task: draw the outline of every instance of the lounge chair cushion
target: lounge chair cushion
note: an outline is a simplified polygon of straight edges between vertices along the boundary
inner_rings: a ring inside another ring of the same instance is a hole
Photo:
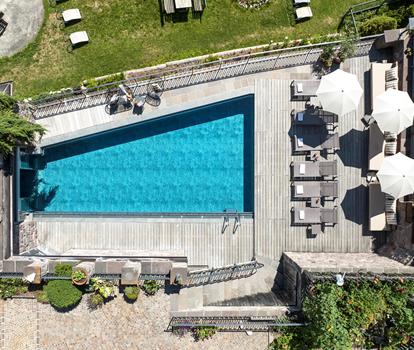
[[[308,6],[304,7],[301,7],[297,9],[296,10],[296,16],[298,20],[303,19],[310,18],[313,16],[311,8]]]
[[[62,16],[65,23],[71,22],[73,21],[77,21],[81,20],[81,15],[79,9],[70,9],[62,12]]]
[[[80,32],[75,32],[71,34],[70,35],[70,40],[72,44],[73,45],[82,44],[80,43],[85,43],[89,42],[89,39],[87,34],[86,31],[78,31]]]

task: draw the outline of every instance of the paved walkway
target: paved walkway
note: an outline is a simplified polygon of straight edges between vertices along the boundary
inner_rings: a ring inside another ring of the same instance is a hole
[[[160,350],[188,349],[229,350],[235,349],[258,350],[265,350],[268,343],[268,333],[255,333],[251,336],[241,333],[218,333],[212,339],[202,342],[195,342],[189,334],[181,338],[165,331],[169,321],[170,297],[160,291],[155,297],[146,297],[143,293],[135,304],[127,304],[121,296],[103,306],[103,308],[92,312],[87,309],[85,296],[80,305],[69,313],[58,313],[48,305],[39,304],[35,300],[19,299],[0,301],[0,317],[1,323],[0,348],[17,350],[24,349],[54,350],[79,349],[94,349],[98,347],[103,350],[143,349]]]
[[[0,38],[0,57],[5,56],[10,56],[20,51],[33,41],[42,25],[44,14],[43,0],[2,0],[0,3],[0,11],[4,12],[4,19],[8,24],[8,25],[4,33]]]

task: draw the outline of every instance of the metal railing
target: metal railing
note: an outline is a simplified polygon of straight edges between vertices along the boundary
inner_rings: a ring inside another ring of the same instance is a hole
[[[297,327],[304,326],[304,323],[300,322],[292,321],[284,317],[282,318],[268,317],[260,319],[260,317],[228,317],[225,316],[221,317],[172,317],[166,331],[174,331],[178,329],[192,329],[202,327],[213,327],[219,331],[260,331],[264,332],[281,327]]]
[[[192,271],[189,273],[187,283],[182,287],[190,287],[222,282],[237,279],[250,277],[256,273],[258,269],[263,267],[264,265],[254,260],[246,263],[241,263],[218,268],[215,268],[203,270]]]
[[[55,94],[39,100],[20,104],[22,112],[28,114],[35,119],[40,119],[55,115],[106,104],[117,90],[117,85],[123,84],[129,87],[134,94],[146,94],[149,85],[156,83],[161,83],[165,91],[223,79],[302,65],[316,63],[324,47],[332,45],[337,45],[342,41],[333,41],[324,43],[300,46],[254,53],[211,62],[165,69],[143,74],[136,77],[121,81],[110,83],[93,88],[75,91],[71,89],[66,92]],[[367,55],[377,35],[363,38],[358,42],[355,56]]]

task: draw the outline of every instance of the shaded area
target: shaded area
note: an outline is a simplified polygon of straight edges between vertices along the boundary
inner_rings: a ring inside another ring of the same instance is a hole
[[[21,210],[26,210],[43,211],[50,205],[58,192],[59,186],[48,185],[45,181],[39,178],[37,172],[29,170],[21,170],[21,187],[20,197],[23,201]]]
[[[261,293],[254,294],[241,297],[208,304],[204,306],[247,306],[282,306],[289,305],[290,301],[285,292],[281,290],[275,292]]]
[[[367,158],[365,150],[366,149],[367,137],[366,132],[358,130],[354,128],[349,131],[345,134],[340,136],[340,150],[337,151],[337,153],[340,158],[345,166],[357,168],[362,168],[366,167]],[[358,152],[349,152],[350,147],[351,147]]]
[[[366,224],[367,222],[367,195],[368,197],[367,187],[362,184],[354,188],[347,190],[345,195],[341,203],[341,207],[346,219],[351,221],[359,225]]]

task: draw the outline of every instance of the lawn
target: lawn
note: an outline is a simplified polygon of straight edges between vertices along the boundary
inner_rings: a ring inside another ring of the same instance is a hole
[[[272,41],[282,40],[286,36],[292,39],[335,32],[342,16],[351,5],[361,0],[312,0],[313,18],[309,21],[294,25],[291,22],[291,0],[271,0],[269,4],[260,10],[246,10],[239,7],[234,0],[209,0],[201,20],[193,18],[190,13],[187,21],[161,24],[159,2],[154,0],[69,0],[53,9],[46,3],[46,18],[43,28],[34,43],[20,53],[10,58],[0,59],[0,81],[15,80],[15,94],[20,98],[79,84],[84,79],[152,65],[171,60],[242,47],[268,43]],[[81,22],[64,29],[61,28],[56,12],[75,7],[80,8],[83,18]],[[67,52],[68,34],[78,30],[87,30],[91,43],[70,53]]]

